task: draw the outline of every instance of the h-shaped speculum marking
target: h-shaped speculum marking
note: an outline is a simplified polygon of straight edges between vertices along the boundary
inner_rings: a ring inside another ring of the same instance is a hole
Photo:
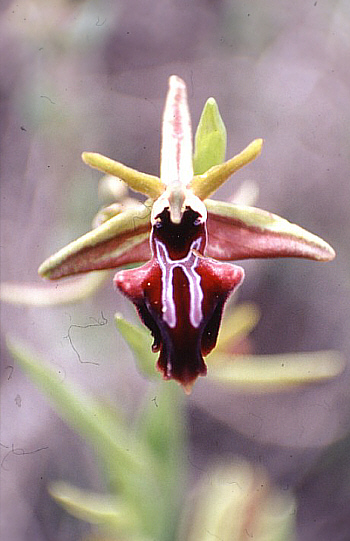
[[[163,320],[167,323],[170,328],[175,328],[177,323],[176,306],[174,296],[175,291],[173,286],[174,272],[174,268],[180,268],[186,276],[189,285],[190,303],[189,319],[191,324],[194,328],[198,328],[203,318],[202,308],[203,292],[200,284],[201,280],[200,276],[196,271],[199,257],[195,251],[200,249],[201,239],[197,239],[192,242],[187,256],[181,259],[172,260],[169,256],[166,246],[159,240],[155,238],[156,256],[161,269],[162,291],[162,304]]]

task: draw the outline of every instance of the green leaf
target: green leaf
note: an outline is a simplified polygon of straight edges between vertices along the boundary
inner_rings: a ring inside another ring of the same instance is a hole
[[[211,357],[208,373],[209,378],[226,385],[231,385],[246,391],[250,390],[254,392],[279,391],[283,388],[315,383],[333,378],[341,374],[345,367],[345,362],[341,354],[335,351],[320,351],[320,352],[249,356],[239,355],[230,355],[215,351]]]
[[[207,255],[220,260],[236,260],[250,258],[285,257],[300,257],[323,261],[328,261],[334,258],[335,253],[331,246],[321,238],[294,224],[276,215],[258,208],[207,199],[205,203],[208,211],[208,238]]]
[[[120,531],[130,535],[140,530],[139,518],[136,512],[121,499],[111,495],[106,495],[94,493],[79,489],[65,482],[54,482],[49,485],[50,495],[69,513],[75,517],[90,523],[99,525],[116,531]]]
[[[225,159],[227,135],[225,126],[220,115],[218,107],[214,98],[209,98],[204,106],[197,130],[195,136],[195,148],[193,162],[194,173],[198,175],[202,174],[212,167],[222,163]]]
[[[133,353],[138,368],[142,374],[149,378],[155,379],[159,380],[160,376],[156,369],[157,354],[152,352],[152,343],[153,341],[150,333],[146,328],[139,325],[134,325],[125,319],[118,313],[115,316],[115,321],[117,328],[131,349]]]

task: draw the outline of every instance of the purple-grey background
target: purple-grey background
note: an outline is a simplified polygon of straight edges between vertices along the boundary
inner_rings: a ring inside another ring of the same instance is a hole
[[[229,198],[240,181],[249,177],[260,186],[259,206],[281,215],[327,239],[337,251],[337,260],[324,265],[295,259],[243,263],[248,274],[238,300],[254,300],[260,307],[264,316],[252,336],[257,354],[337,349],[348,357],[350,350],[349,319],[350,105],[350,3],[346,0],[247,1],[241,0],[177,0],[71,1],[43,2],[39,0],[3,1],[0,14],[1,246],[1,280],[40,283],[36,268],[49,254],[90,229],[92,217],[98,209],[97,186],[99,174],[80,162],[82,150],[98,151],[140,170],[158,175],[161,117],[169,76],[174,73],[186,79],[194,127],[207,97],[215,96],[228,131],[228,156],[232,156],[257,136],[265,139],[262,155],[216,193],[219,198]],[[289,392],[261,395],[222,392],[199,380],[189,401],[190,466],[192,477],[218,456],[228,457],[239,454],[264,465],[277,485],[296,492],[299,498],[298,541],[350,541],[350,467],[347,448],[341,445],[339,455],[322,469],[316,461],[326,447],[350,431],[349,377],[346,370],[343,376],[331,382]],[[92,454],[55,414],[42,394],[31,384],[9,356],[2,339],[1,473],[2,513],[2,538],[10,541],[63,541],[80,538],[87,528],[59,509],[46,493],[47,480],[63,479],[87,488],[101,489]],[[59,368],[63,378],[73,379],[110,403],[121,404],[131,416],[145,387],[128,350],[114,328],[113,315],[116,309],[135,321],[133,306],[114,292],[110,280],[96,296],[77,305],[48,309],[2,306],[2,337],[7,332],[25,339]],[[102,327],[70,330],[81,359],[100,364],[80,364],[67,337],[70,324],[85,325],[101,316],[101,309],[109,324]]]

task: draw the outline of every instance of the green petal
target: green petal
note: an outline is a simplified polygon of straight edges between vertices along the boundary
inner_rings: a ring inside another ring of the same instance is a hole
[[[158,198],[164,191],[164,186],[159,177],[140,172],[124,165],[100,154],[89,152],[83,152],[82,157],[83,161],[90,166],[97,169],[103,173],[115,176],[124,181],[131,188],[136,191],[144,194],[153,199]]]
[[[279,391],[285,388],[320,382],[337,376],[342,373],[345,367],[345,362],[341,354],[335,351],[321,351],[323,352],[293,353],[289,354],[249,356],[233,355],[216,352],[212,355],[208,375],[212,379],[223,384],[237,387],[244,391],[258,392]]]
[[[150,217],[152,201],[147,200],[144,207],[135,207],[113,217],[100,226],[74,241],[46,260],[40,267],[38,271],[43,278],[58,279],[67,276],[89,271],[116,268],[124,265],[143,262],[149,260],[151,253],[149,245]]]
[[[123,501],[116,497],[84,491],[64,482],[55,482],[50,484],[49,491],[52,497],[73,516],[86,521],[92,524],[96,524],[116,530],[123,531],[129,534],[138,530],[139,526],[137,514]]]
[[[251,143],[240,153],[231,159],[219,165],[214,166],[203,174],[195,176],[189,186],[198,197],[202,200],[206,199],[213,193],[234,173],[242,167],[246,165],[256,158],[260,154],[263,141],[262,139],[256,139]]]
[[[98,272],[92,272],[85,276],[82,276],[71,281],[58,284],[50,284],[44,287],[30,284],[12,283],[5,282],[0,284],[0,301],[7,302],[13,304],[39,307],[54,306],[78,302],[94,294],[104,282],[109,275],[109,271],[102,271]]]
[[[209,98],[206,103],[203,110],[195,136],[195,150],[193,160],[194,173],[198,175],[202,174],[212,167],[222,163],[225,159],[227,135],[225,126],[220,115],[218,107],[214,98]]]
[[[334,259],[335,253],[331,246],[319,237],[292,223],[272,213],[253,207],[232,204],[208,199],[205,203],[208,211],[208,238],[207,255],[220,260],[235,260],[251,258],[290,257],[300,257],[323,261],[328,261]]]

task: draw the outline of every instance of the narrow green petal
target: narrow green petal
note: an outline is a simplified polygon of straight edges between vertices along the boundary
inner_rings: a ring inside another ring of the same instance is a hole
[[[158,355],[152,352],[151,346],[153,341],[150,332],[144,327],[138,325],[134,325],[122,317],[118,312],[115,316],[115,321],[117,328],[131,349],[138,367],[143,374],[149,378],[155,379],[159,380],[160,376],[159,372],[156,371],[155,366]]]
[[[90,166],[106,174],[115,176],[122,180],[131,188],[136,191],[144,194],[153,199],[158,198],[163,193],[165,188],[159,177],[140,172],[124,165],[100,154],[89,152],[83,152],[82,157],[83,161]]]
[[[208,375],[212,379],[223,384],[237,387],[243,390],[256,392],[279,391],[285,388],[320,382],[337,376],[342,373],[345,367],[345,362],[341,354],[335,351],[322,351],[320,352],[296,353],[276,355],[260,355],[252,356],[230,355],[216,352],[212,355]]]
[[[46,260],[40,267],[38,271],[42,277],[50,279],[58,279],[63,277],[93,270],[99,270],[118,267],[124,265],[147,261],[151,254],[149,245],[150,217],[152,201],[147,200],[144,207],[137,207],[129,209],[113,217],[98,227],[68,245]]]
[[[323,261],[328,261],[334,259],[335,253],[331,246],[321,238],[294,224],[276,215],[258,208],[228,203],[207,199],[205,203],[208,211],[208,238],[207,255],[222,260],[235,260],[251,258],[290,257],[300,257]]]
[[[0,300],[11,304],[42,307],[55,306],[78,302],[94,294],[99,288],[110,274],[107,270],[106,271],[92,272],[85,276],[81,276],[71,281],[53,285],[41,286],[29,284],[13,283],[4,282],[0,284]]]
[[[119,531],[130,534],[136,532],[140,527],[137,515],[126,503],[118,498],[111,496],[89,492],[77,488],[67,483],[61,482],[55,482],[50,484],[49,489],[50,495],[63,507],[72,515],[82,520]]]
[[[195,176],[189,186],[198,197],[203,200],[209,197],[213,193],[234,173],[242,167],[246,165],[256,158],[261,152],[263,141],[262,139],[256,139],[251,143],[240,153],[231,159],[219,165],[213,167],[203,174]]]
[[[200,175],[206,172],[212,167],[222,163],[225,159],[227,135],[225,126],[220,115],[218,107],[214,98],[209,98],[204,107],[197,129],[195,136],[195,148],[193,160],[193,166],[195,175]]]

